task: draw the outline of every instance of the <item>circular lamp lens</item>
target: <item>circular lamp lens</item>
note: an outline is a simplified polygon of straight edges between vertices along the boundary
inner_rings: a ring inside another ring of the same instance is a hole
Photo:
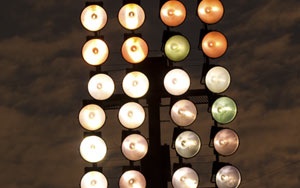
[[[188,40],[184,36],[180,35],[175,35],[171,37],[170,37],[165,44],[164,49],[164,51],[166,55],[168,58],[169,59],[176,62],[184,60],[188,55],[190,50],[190,45]]]
[[[224,8],[220,0],[203,0],[199,3],[198,7],[197,12],[200,19],[205,23],[210,24],[214,24],[220,21],[223,16],[224,12]]]
[[[122,57],[128,62],[134,64],[142,62],[147,56],[148,54],[148,46],[147,44],[142,38],[138,37],[131,37],[127,39],[126,39],[123,44],[121,49],[122,53]]]
[[[220,97],[213,103],[211,111],[212,113],[213,119],[222,124],[226,124],[232,121],[235,117],[237,113],[237,107],[235,103],[231,98],[227,97]]]
[[[143,9],[138,4],[132,3],[131,3],[124,5],[120,10],[118,16],[119,21],[122,26],[126,29],[131,30],[138,29],[144,22],[145,18],[145,14]]]
[[[94,104],[90,104],[85,106],[80,110],[79,117],[79,121],[82,127],[88,130],[93,131],[99,129],[104,125],[106,118],[106,116],[104,110],[99,106]]]
[[[195,121],[197,114],[197,110],[195,104],[188,100],[184,99],[178,101],[172,106],[171,111],[171,117],[174,122],[179,126],[187,126],[191,124]]]
[[[82,11],[81,16],[81,22],[82,24],[87,30],[92,31],[96,31],[100,30],[106,25],[107,21],[107,16],[106,12],[101,6],[97,5],[92,5],[88,6]]]
[[[125,172],[124,172],[121,177],[119,181],[119,187],[122,188],[146,188],[146,180],[142,173],[138,172],[140,171],[133,170],[129,170]]]
[[[160,10],[160,17],[163,23],[168,26],[174,27],[179,25],[183,23],[186,17],[186,10],[184,5],[179,1],[178,1],[171,0],[164,3]]]
[[[218,66],[211,68],[207,73],[205,77],[205,82],[207,87],[211,92],[216,93],[221,93],[223,92],[229,87],[230,83],[230,75],[228,71],[225,68]]]
[[[92,171],[88,172],[82,177],[80,185],[81,185],[81,188],[107,188],[108,186],[108,182],[106,178],[101,172],[95,171]]]
[[[96,163],[102,160],[105,156],[107,151],[107,147],[104,141],[100,137],[96,136],[86,136],[82,141],[80,145],[80,153],[83,159],[91,163]]]
[[[199,182],[199,178],[197,173],[192,168],[186,167],[182,167],[178,169],[174,172],[174,173],[172,177],[172,184],[174,188],[197,188]]]
[[[94,66],[103,64],[107,59],[108,57],[109,51],[108,47],[104,41],[100,39],[91,39],[85,43],[82,49],[82,55],[84,60],[89,64]]]
[[[169,93],[176,96],[184,94],[189,88],[190,86],[190,78],[189,76],[184,70],[180,69],[174,69],[170,71],[169,71],[164,78],[164,86],[168,93]]]
[[[202,49],[205,54],[209,57],[212,58],[216,58],[220,57],[226,52],[227,48],[227,40],[225,36],[221,33],[217,31],[211,31],[205,35],[202,41]]]
[[[147,141],[142,135],[138,134],[131,134],[125,138],[122,143],[122,152],[127,159],[132,161],[136,161],[141,159],[147,154],[148,150],[148,143]]]
[[[88,85],[88,90],[90,94],[94,99],[99,100],[105,100],[107,99],[113,94],[115,87],[114,83],[111,77],[105,74],[96,74],[89,80]]]
[[[121,123],[125,128],[132,129],[138,128],[144,122],[145,118],[145,112],[143,107],[139,104],[135,102],[128,102],[121,107],[119,111],[118,117]]]
[[[216,151],[220,154],[224,156],[228,156],[231,155],[237,151],[239,144],[239,139],[238,135],[232,130],[230,129],[222,129],[215,135],[214,140],[214,147]]]
[[[184,131],[178,135],[175,141],[175,147],[176,151],[181,157],[186,158],[191,158],[195,156],[200,151],[201,145],[201,141],[199,137],[195,132],[191,131]]]
[[[144,96],[147,92],[149,88],[149,82],[147,77],[142,73],[138,71],[134,71],[129,73],[124,77],[122,84],[123,89],[127,96],[134,98],[138,98]]]
[[[229,165],[223,167],[217,172],[216,179],[216,183],[219,188],[237,188],[240,184],[241,180],[241,176],[239,171],[236,167]]]

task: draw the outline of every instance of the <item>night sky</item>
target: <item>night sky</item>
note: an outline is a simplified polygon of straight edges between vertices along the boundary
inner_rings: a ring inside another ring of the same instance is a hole
[[[2,2],[0,17],[1,28],[0,35],[0,100],[0,117],[1,121],[0,142],[0,186],[7,188],[77,188],[84,171],[84,167],[89,165],[79,155],[79,145],[83,136],[83,130],[78,121],[78,114],[82,106],[82,99],[91,99],[87,89],[89,72],[95,68],[85,63],[81,56],[81,49],[89,33],[81,25],[79,17],[86,1],[65,0],[61,1],[50,0],[46,1],[21,0]],[[299,10],[300,4],[298,0],[281,1],[277,0],[259,1],[240,0],[238,1],[222,1],[225,8],[225,15],[220,22],[209,27],[223,32],[228,39],[229,47],[225,55],[211,62],[225,67],[230,71],[232,79],[231,85],[224,94],[233,98],[238,103],[238,114],[235,120],[227,126],[235,130],[239,135],[241,145],[234,155],[220,159],[229,162],[240,169],[242,176],[241,188],[265,187],[280,188],[298,188],[300,184],[300,150],[299,143],[300,85],[300,52],[300,14]],[[101,32],[110,47],[110,55],[103,67],[115,80],[117,92],[121,92],[121,83],[125,68],[129,66],[122,58],[119,52],[123,39],[123,33],[128,32],[119,25],[117,18],[118,11],[122,5],[122,1],[113,1],[103,0],[108,16],[108,23]],[[196,48],[202,23],[196,15],[197,1],[183,0],[189,14],[184,24],[174,30],[180,31],[190,39],[192,49],[189,57],[179,65],[191,73],[192,87],[200,87],[199,80],[203,61],[202,52]],[[103,138],[108,144],[108,155],[102,165],[109,179],[110,187],[115,187],[120,175],[120,166],[125,165],[127,161],[120,153],[120,140],[122,127],[115,118],[116,112],[109,111],[107,121],[103,129]],[[151,1],[141,0],[141,6],[146,7],[146,21],[139,31],[148,43],[150,51],[149,56],[161,55],[160,51],[162,32],[165,27],[159,19],[159,1]],[[203,145],[208,144],[209,127],[213,124],[210,117],[200,106],[198,121],[191,127],[200,132]],[[194,160],[199,162],[195,166],[200,175],[205,174],[208,170],[198,168],[200,160],[207,160],[209,152],[203,149]],[[167,114],[163,114],[163,129],[172,130],[174,126]],[[162,142],[171,142],[167,136]],[[203,184],[200,178],[200,187],[205,185],[205,179]],[[146,129],[146,122],[142,129]]]

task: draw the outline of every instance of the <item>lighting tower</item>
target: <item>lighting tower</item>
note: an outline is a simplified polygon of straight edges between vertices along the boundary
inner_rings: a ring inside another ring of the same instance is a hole
[[[220,188],[235,187],[239,186],[241,179],[238,169],[232,165],[220,161],[220,157],[232,155],[237,149],[239,145],[239,140],[235,131],[224,126],[233,121],[237,112],[237,106],[234,100],[224,95],[230,83],[230,74],[223,66],[210,64],[210,59],[215,59],[224,55],[227,49],[227,39],[221,32],[209,30],[209,26],[220,21],[224,12],[223,4],[218,0],[203,0],[197,2],[196,13],[203,25],[200,36],[199,48],[202,52],[204,59],[200,83],[201,89],[190,89],[192,80],[184,67],[177,66],[178,62],[183,62],[191,52],[191,44],[185,35],[177,31],[177,27],[183,24],[186,19],[188,11],[183,0],[160,0],[159,18],[166,27],[162,35],[161,57],[148,57],[149,48],[147,42],[137,30],[145,24],[146,16],[139,0],[124,0],[117,16],[121,27],[126,30],[123,42],[120,48],[120,53],[124,61],[130,64],[131,68],[126,70],[121,86],[115,85],[114,79],[107,73],[102,70],[102,66],[107,60],[110,54],[104,36],[99,33],[109,20],[102,2],[87,2],[81,14],[81,22],[84,28],[91,32],[82,48],[82,56],[84,61],[95,68],[88,83],[88,90],[92,99],[83,100],[83,106],[79,113],[79,121],[84,131],[84,138],[80,145],[80,155],[86,161],[91,163],[91,167],[87,167],[80,183],[80,188],[100,188],[109,186],[109,181],[105,176],[105,169],[98,165],[106,156],[109,149],[102,137],[101,128],[105,125],[107,108],[117,110],[122,134],[121,152],[128,161],[128,165],[124,166],[118,181],[119,187],[124,188],[136,187],[167,188],[170,181],[174,188],[195,188],[200,186],[200,179],[198,172],[202,169],[194,169],[192,164],[183,162],[198,155],[202,146],[202,141],[199,135],[193,130],[188,127],[195,122],[197,116],[197,105],[206,105],[214,123],[211,128],[209,145],[214,151],[215,159],[212,163],[212,175],[210,181]],[[175,126],[171,143],[162,145],[161,140],[161,129],[160,108],[162,99],[169,99],[170,117]],[[143,135],[139,129],[146,119],[148,114],[148,135]],[[174,149],[179,160],[171,168],[170,149]],[[123,93],[115,93],[115,86],[122,88]],[[142,100],[146,100],[146,104],[140,104]]]

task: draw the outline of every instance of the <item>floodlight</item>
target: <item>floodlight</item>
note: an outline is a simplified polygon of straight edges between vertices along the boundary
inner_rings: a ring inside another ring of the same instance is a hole
[[[129,3],[127,4],[126,4],[119,10],[118,19],[121,25],[125,28],[129,30],[134,30],[139,28],[144,22],[145,18],[145,14],[143,8],[137,4],[133,3]]]
[[[224,8],[222,2],[219,0],[202,0],[199,4],[197,10],[198,15],[202,22],[209,24],[214,24],[220,21],[223,16],[224,12]]]
[[[136,170],[128,170],[123,173],[119,181],[119,187],[122,188],[146,188],[146,180],[143,174],[140,172]]]
[[[167,58],[175,62],[178,62],[184,60],[188,55],[190,51],[190,45],[188,39],[182,35],[175,35],[173,36],[172,36],[168,39],[167,40],[164,47],[164,51]]]
[[[107,44],[101,39],[96,38],[94,39],[88,40],[84,45],[82,49],[82,55],[84,60],[89,64],[94,66],[103,64],[107,59],[109,54],[109,50]]]
[[[143,107],[138,103],[134,102],[129,102],[125,104],[120,108],[118,115],[119,120],[124,127],[130,129],[134,129],[139,127],[144,122],[145,118],[145,111]]]
[[[143,72],[135,71],[131,71],[133,72],[127,73],[122,82],[122,86],[125,93],[130,97],[134,98],[138,98],[144,96],[147,92],[149,88],[149,81],[145,74],[141,73]]]
[[[212,32],[208,32],[204,37],[202,41],[202,49],[205,54],[206,55],[211,58],[216,58],[220,57],[226,52],[227,48],[227,40],[225,36],[220,32],[216,31],[210,31]]]
[[[142,37],[133,36],[125,40],[123,44],[122,45],[121,52],[122,50],[122,57],[128,62],[134,64],[142,62],[147,56],[148,54],[148,46],[144,39],[140,38]]]
[[[90,94],[94,99],[99,100],[105,100],[109,98],[113,93],[115,88],[114,82],[110,76],[100,73],[102,74],[97,74],[95,75],[89,80],[88,85],[88,90]]]
[[[81,188],[107,188],[108,186],[108,182],[106,178],[101,172],[97,171],[88,171],[82,178],[80,184]]]
[[[107,16],[106,12],[101,6],[93,4],[94,5],[90,5],[84,8],[81,14],[81,22],[82,24],[87,30],[92,31],[96,31],[100,30],[106,25],[107,21]]]
[[[226,129],[222,129],[219,131],[217,133],[214,138],[214,142],[213,140],[215,150],[220,154],[224,156],[228,156],[231,155],[237,151],[239,144],[239,138],[235,131],[227,128]]]
[[[178,135],[175,141],[175,147],[176,151],[181,157],[186,158],[191,158],[195,156],[200,151],[201,145],[201,141],[199,137],[195,132],[187,130],[188,131],[184,131]]]
[[[223,67],[219,66],[215,66],[208,71],[205,77],[205,83],[207,87],[211,92],[216,93],[221,93],[223,92],[229,87],[230,83],[230,75],[228,71]]]
[[[165,75],[164,80],[164,86],[168,93],[169,93],[176,96],[184,94],[189,88],[190,86],[190,77],[184,70],[176,68],[171,70]]]
[[[186,10],[184,5],[180,1],[170,0],[164,3],[160,10],[160,17],[163,23],[168,26],[173,27],[177,26],[183,23],[186,17]]]
[[[128,135],[123,141],[122,144],[122,152],[127,159],[132,161],[136,161],[141,159],[147,154],[148,150],[148,143],[147,141],[142,135],[133,133],[135,134],[133,134]]]
[[[93,131],[99,129],[104,125],[106,118],[106,116],[104,110],[99,106],[95,104],[90,104],[85,106],[80,110],[79,115],[79,121],[82,127],[88,130]]]
[[[232,99],[228,97],[225,96],[217,98],[212,105],[211,112],[214,119],[215,120],[220,123],[222,124],[226,124],[232,121],[235,117],[237,113],[237,108],[236,104],[233,99]]]
[[[216,183],[218,187],[219,188],[235,188],[239,187],[241,180],[241,176],[239,170],[235,167],[231,165],[227,165],[218,170],[218,171],[216,175]]]
[[[185,99],[182,99],[178,101],[171,107],[171,117],[175,124],[179,126],[187,126],[191,124],[195,121],[197,115],[197,111],[196,107],[194,103],[190,101]]]
[[[80,153],[83,159],[91,163],[96,163],[102,160],[105,156],[107,151],[107,147],[103,139],[97,136],[93,135],[92,136],[88,136],[83,139],[80,145]]]
[[[172,177],[172,184],[174,188],[197,188],[199,182],[199,178],[198,175],[194,169],[187,167],[182,167],[178,169],[177,169],[174,173]]]

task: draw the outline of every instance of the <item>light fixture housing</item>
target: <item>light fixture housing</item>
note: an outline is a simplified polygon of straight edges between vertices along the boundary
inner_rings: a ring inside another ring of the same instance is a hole
[[[89,93],[94,99],[99,100],[105,100],[109,98],[113,94],[115,87],[113,79],[108,75],[106,74],[100,73],[91,77],[91,78],[88,83],[88,89]]]
[[[90,135],[92,136],[88,136],[83,139],[80,145],[80,153],[83,159],[91,163],[96,163],[102,160],[103,160],[106,155],[107,149],[107,147],[103,139],[98,136],[94,135]]]
[[[236,152],[239,146],[239,138],[236,132],[231,129],[226,128],[218,131],[216,135],[215,134],[214,139],[213,141],[215,150],[216,150],[220,155],[227,156],[231,155]]]
[[[104,110],[99,106],[95,104],[88,104],[81,109],[79,113],[79,121],[82,127],[87,130],[92,131],[98,130],[99,129],[104,125],[106,118],[106,116]]]
[[[171,108],[171,118],[176,125],[184,127],[187,126],[191,125],[196,119],[197,115],[197,109],[194,103],[186,99],[182,99],[173,104],[173,105]]]
[[[146,180],[143,174],[140,172],[136,170],[128,170],[123,173],[119,180],[119,187],[122,188],[146,188]]]
[[[218,58],[222,56],[226,52],[227,48],[227,40],[225,36],[220,32],[218,31],[211,31],[207,33],[202,40],[201,47],[202,45],[202,49],[205,55],[211,58]]]
[[[108,187],[108,183],[107,179],[101,172],[97,171],[90,171],[85,174],[84,175],[81,180],[80,184],[81,188],[106,188]]]
[[[87,41],[84,45],[82,49],[82,56],[85,61],[89,64],[95,66],[103,64],[107,59],[109,54],[109,49],[106,43],[102,39],[98,38],[94,38]]]
[[[231,79],[229,72],[223,67],[219,66],[215,66],[208,71],[205,77],[205,82],[206,86],[211,92],[216,93],[221,93],[225,91],[229,87]]]
[[[195,170],[189,167],[182,167],[178,169],[174,172],[174,173],[172,177],[172,184],[174,188],[197,188],[197,187],[199,183],[199,179],[198,175]]]
[[[122,82],[123,91],[130,97],[133,98],[139,98],[145,95],[147,92],[149,88],[149,81],[146,75],[141,72],[137,71],[134,71],[127,73]]]
[[[128,102],[122,106],[119,111],[118,116],[120,122],[124,127],[129,129],[133,129],[137,128],[141,126],[145,119],[145,111],[143,107],[138,103],[134,102]]]
[[[175,141],[175,149],[178,155],[179,154],[181,157],[186,158],[191,158],[195,156],[199,153],[201,146],[201,141],[199,136],[194,132],[189,130],[185,130],[178,135]]]
[[[217,98],[213,103],[211,109],[212,116],[214,120],[222,124],[226,124],[231,122],[236,117],[237,111],[237,106],[234,100],[228,97],[224,96]]]
[[[92,4],[84,8],[81,14],[81,22],[84,28],[85,28],[90,31],[98,31],[100,30],[106,25],[107,21],[107,16],[106,12],[103,7],[99,6],[101,5]]]
[[[137,161],[142,159],[147,154],[148,150],[148,143],[146,139],[142,135],[133,133],[133,134],[128,135],[122,142],[122,146],[121,147],[123,155],[129,160],[133,161]]]
[[[241,180],[241,175],[238,169],[235,167],[231,165],[227,165],[219,169],[216,175],[216,183],[218,187],[219,188],[235,188],[239,187]]]
[[[125,4],[119,11],[118,15],[118,19],[121,25],[126,29],[130,30],[134,30],[140,28],[144,22],[145,18],[145,14],[143,8],[139,5],[135,3],[127,3],[129,4]]]
[[[183,70],[178,68],[176,68],[171,70],[165,75],[164,80],[164,86],[168,93],[172,95],[177,96],[184,94],[189,89],[190,85],[190,78],[188,74]]]
[[[183,3],[177,0],[167,0],[162,6],[160,10],[160,17],[163,23],[168,26],[173,27],[181,25],[184,21],[186,17],[186,9]]]
[[[190,51],[190,44],[187,38],[184,36],[180,34],[176,34],[167,39],[166,43],[164,45],[164,52],[168,59],[169,59],[175,62],[179,62],[184,60],[188,55]]]
[[[148,46],[145,40],[138,36],[134,36],[127,38],[122,45],[121,49],[122,57],[128,62],[134,64],[140,63],[141,62],[147,57],[148,53]]]
[[[197,11],[198,16],[201,20],[202,21],[207,24],[214,24],[218,22],[222,19],[224,12],[224,8],[222,2],[219,0],[201,0],[201,1],[198,6]]]

